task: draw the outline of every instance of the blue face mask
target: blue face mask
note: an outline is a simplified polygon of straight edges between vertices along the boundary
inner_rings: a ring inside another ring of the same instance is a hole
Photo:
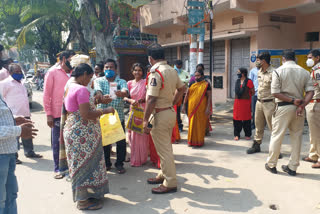
[[[106,70],[104,71],[106,78],[113,78],[115,75],[115,71],[113,70]]]
[[[14,73],[11,75],[14,80],[19,81],[23,78],[23,74],[20,74]]]
[[[177,68],[175,64],[174,66],[174,68],[178,73],[182,73],[181,72],[182,69]]]

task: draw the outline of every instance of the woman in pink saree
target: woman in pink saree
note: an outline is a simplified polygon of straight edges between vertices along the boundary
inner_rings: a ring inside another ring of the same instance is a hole
[[[144,74],[143,67],[140,63],[135,63],[132,68],[132,73],[135,78],[134,80],[128,81],[128,86],[130,98],[124,99],[131,104],[131,106],[139,107],[145,109],[146,85],[146,80],[142,78]],[[149,150],[149,136],[145,134],[141,134],[128,129],[128,136],[129,144],[131,149],[131,153],[130,162],[131,166],[140,166],[147,162],[148,158]]]

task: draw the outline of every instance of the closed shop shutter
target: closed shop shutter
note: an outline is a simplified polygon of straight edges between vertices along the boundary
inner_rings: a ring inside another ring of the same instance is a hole
[[[213,43],[213,72],[216,73],[224,73],[225,71],[225,42],[223,39],[222,41],[218,41]],[[210,73],[210,43],[208,42],[206,42],[204,48],[204,57],[203,62],[205,69],[205,75],[209,75]]]
[[[236,74],[238,69],[241,67],[247,68],[249,72],[250,64],[250,38],[246,38],[244,39],[237,39],[231,40],[231,54],[230,81],[230,87],[229,85],[230,91],[230,95],[233,99],[235,96],[235,83],[237,79],[237,75]]]
[[[189,45],[184,45],[186,46],[182,46],[180,50],[181,52],[181,59],[183,63],[183,69],[187,71],[188,72],[190,72],[188,67],[189,63],[189,51],[190,53]]]

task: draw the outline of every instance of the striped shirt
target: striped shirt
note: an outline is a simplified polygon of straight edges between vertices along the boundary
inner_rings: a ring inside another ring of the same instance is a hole
[[[21,134],[21,129],[20,127],[15,125],[15,121],[12,114],[11,110],[9,108],[3,100],[2,96],[0,94],[0,154],[9,154],[16,153],[18,150],[17,139]]]
[[[124,102],[122,97],[118,97],[114,99],[113,99],[111,103],[107,104],[100,104],[99,103],[98,108],[103,108],[112,107],[117,110],[117,111],[119,115],[119,119],[123,122],[125,118],[124,113]],[[97,79],[96,79],[94,83],[94,90],[97,91],[101,91],[103,95],[110,95],[110,85],[106,77],[101,77]],[[119,78],[117,75],[114,81],[116,84],[117,82],[117,90],[126,91],[128,92],[128,88],[127,84],[125,80]]]

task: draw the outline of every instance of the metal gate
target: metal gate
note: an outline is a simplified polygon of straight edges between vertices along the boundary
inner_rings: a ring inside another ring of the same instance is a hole
[[[231,55],[230,59],[231,63],[230,70],[230,83],[229,81],[230,87],[229,85],[230,93],[230,97],[233,98],[235,97],[235,85],[237,78],[237,74],[236,74],[239,68],[242,67],[247,68],[249,72],[250,64],[250,38],[246,38],[244,39],[237,39],[231,40]]]

